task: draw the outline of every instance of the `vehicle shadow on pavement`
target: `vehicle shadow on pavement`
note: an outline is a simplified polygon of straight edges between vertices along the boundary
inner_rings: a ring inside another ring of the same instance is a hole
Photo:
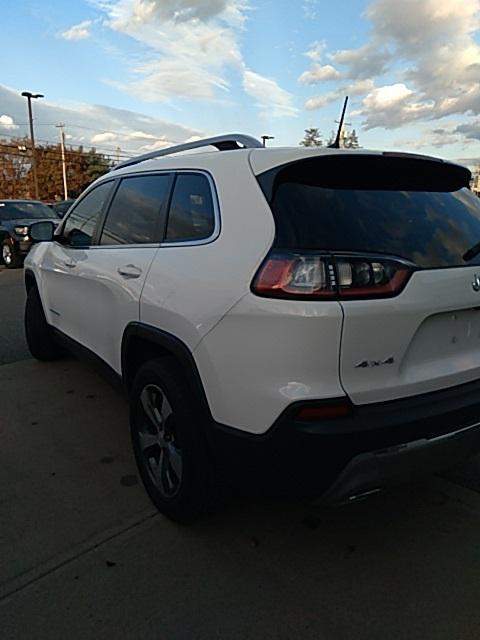
[[[175,639],[316,638],[337,639],[352,638],[477,638],[480,619],[478,607],[480,560],[480,496],[436,477],[345,508],[320,508],[296,501],[235,497],[223,510],[189,527],[176,526],[155,512],[139,483],[131,452],[126,401],[87,366],[72,359],[44,365],[32,360],[1,366],[2,419],[0,433],[0,625],[2,638],[164,638]]]

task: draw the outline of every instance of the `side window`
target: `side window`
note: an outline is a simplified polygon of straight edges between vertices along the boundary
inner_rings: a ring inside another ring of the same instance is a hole
[[[68,217],[64,226],[62,235],[72,247],[88,247],[92,244],[92,239],[96,226],[112,188],[114,182],[110,181],[99,185],[80,201]]]
[[[171,177],[168,173],[161,175],[155,175],[124,178],[116,192],[109,210],[100,239],[100,245],[142,244],[160,242],[161,236],[163,232],[165,211],[164,205],[168,197],[169,187]]]
[[[215,223],[214,209],[210,185],[206,176],[199,174],[179,173],[176,179],[171,202],[167,225],[166,242],[175,242],[204,239],[210,237],[214,231]]]

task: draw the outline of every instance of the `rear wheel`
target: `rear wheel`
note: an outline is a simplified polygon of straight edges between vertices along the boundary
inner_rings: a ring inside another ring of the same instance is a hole
[[[51,329],[46,320],[37,286],[32,286],[28,292],[25,310],[25,332],[28,347],[33,357],[39,360],[44,361],[54,360],[60,357],[61,353],[60,349],[54,339]]]
[[[209,459],[200,412],[195,410],[196,402],[173,361],[167,358],[150,361],[142,366],[135,377],[131,396],[130,421],[133,447],[140,475],[149,496],[160,512],[176,522],[190,522],[212,507],[214,492],[213,466]]]
[[[23,260],[17,249],[16,249],[12,240],[8,238],[2,242],[2,258],[3,262],[7,268],[20,268],[23,264]]]

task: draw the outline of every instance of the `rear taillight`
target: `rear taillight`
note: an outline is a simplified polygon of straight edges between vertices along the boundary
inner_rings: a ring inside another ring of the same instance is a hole
[[[252,291],[259,296],[311,300],[324,299],[379,298],[396,296],[403,289],[415,267],[399,259],[374,255],[366,256],[339,254],[322,254],[310,252],[277,251],[273,250],[267,257],[259,269],[252,283]]]
[[[274,252],[269,255],[260,268],[254,280],[252,288],[255,293],[269,297],[300,297],[313,296],[317,298],[335,298],[335,291],[331,286],[331,280],[329,272],[329,266],[322,256],[313,254],[307,254],[303,255],[290,253],[280,253]]]

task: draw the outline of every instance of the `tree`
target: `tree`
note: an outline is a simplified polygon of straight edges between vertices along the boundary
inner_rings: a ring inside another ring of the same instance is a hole
[[[30,190],[30,186],[26,181],[26,177],[30,169],[30,161],[28,156],[27,145],[28,143],[24,140],[19,139],[15,141],[5,140],[0,140],[0,197],[7,198],[27,198],[32,197]]]
[[[348,133],[343,130],[343,135],[340,139],[340,147],[343,148],[350,148],[348,149],[360,148],[358,137],[355,129],[352,129],[352,131]],[[337,135],[336,131],[332,130],[329,138],[327,142],[326,141],[327,146],[333,144],[335,140]]]
[[[91,181],[93,181],[110,170],[112,163],[108,161],[105,156],[96,152],[93,147],[88,153],[86,158],[87,164],[86,174],[91,178]]]
[[[343,146],[346,148],[360,148],[358,137],[354,128],[352,131],[346,135],[345,136],[343,142]]]
[[[12,139],[10,140],[0,140],[0,198],[33,198],[31,158],[28,139]],[[109,158],[93,149],[86,151],[81,147],[75,149],[67,147],[65,154],[68,190],[71,197],[76,197],[95,179],[109,170],[112,164]],[[47,201],[63,199],[64,194],[61,153],[60,145],[52,144],[36,145],[37,173],[40,199]]]
[[[336,138],[337,132],[333,130],[331,130],[330,136],[327,141],[326,144],[326,146],[331,146],[334,142]]]
[[[310,147],[322,146],[323,144],[320,132],[318,128],[309,128],[305,130],[305,134],[303,139],[299,143],[301,146]]]

